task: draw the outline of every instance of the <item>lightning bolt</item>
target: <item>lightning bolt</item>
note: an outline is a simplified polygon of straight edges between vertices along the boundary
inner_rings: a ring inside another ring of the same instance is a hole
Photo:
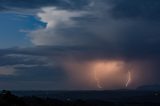
[[[127,88],[130,83],[131,81],[131,73],[132,72],[128,71],[128,76],[126,84],[126,86]]]
[[[97,86],[99,89],[103,88],[101,85],[100,81],[97,74],[97,70],[95,70],[94,73],[94,78],[97,84]]]

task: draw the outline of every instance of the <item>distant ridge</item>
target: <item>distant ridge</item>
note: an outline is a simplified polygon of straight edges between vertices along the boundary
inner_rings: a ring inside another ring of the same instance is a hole
[[[156,91],[160,91],[160,85],[158,84],[156,85],[146,85],[138,87],[137,90],[147,90]]]

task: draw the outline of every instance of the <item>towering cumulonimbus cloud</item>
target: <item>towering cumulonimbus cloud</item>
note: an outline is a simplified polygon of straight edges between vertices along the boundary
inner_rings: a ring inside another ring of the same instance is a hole
[[[160,3],[153,1],[148,0],[143,2],[133,1],[129,2],[125,0],[120,0],[116,1],[112,0],[92,0],[86,5],[82,9],[76,10],[78,9],[64,9],[52,6],[46,8],[42,8],[42,10],[36,14],[39,19],[43,22],[46,23],[46,27],[32,31],[29,35],[33,44],[38,45],[51,45],[49,46],[60,45],[60,46],[67,45],[86,46],[89,48],[95,48],[95,49],[108,52],[114,52],[111,54],[115,54],[115,52],[119,52],[117,54],[124,56],[128,56],[129,58],[134,57],[134,58],[156,56],[159,54],[159,33],[160,33],[158,29],[159,25],[159,20],[153,18],[159,16],[155,13],[151,11],[157,11],[160,9],[154,4]],[[134,16],[133,16],[129,13],[134,13]],[[143,6],[144,8],[140,7]]]
[[[71,18],[83,16],[84,13],[85,15],[85,12],[79,12],[63,10],[60,10],[54,7],[45,7],[47,8],[42,8],[42,12],[38,13],[37,14],[37,15],[40,19],[42,22],[46,23],[46,27],[41,29],[36,30],[31,32],[29,35],[33,44],[38,45],[66,45],[75,44],[75,42],[72,42],[71,38],[66,36],[71,36],[69,35],[62,34],[60,33],[62,32],[57,30],[68,28],[71,28],[75,26],[76,22]]]

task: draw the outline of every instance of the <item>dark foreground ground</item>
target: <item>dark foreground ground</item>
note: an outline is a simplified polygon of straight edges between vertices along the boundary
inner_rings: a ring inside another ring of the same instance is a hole
[[[12,92],[6,91],[2,91],[0,94],[0,106],[160,106],[160,92],[156,91],[157,92],[151,91],[69,91],[71,92],[67,91],[15,91],[11,93]]]

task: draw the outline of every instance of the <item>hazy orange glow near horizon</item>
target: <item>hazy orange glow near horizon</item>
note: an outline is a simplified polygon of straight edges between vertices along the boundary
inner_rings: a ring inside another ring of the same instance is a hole
[[[82,62],[78,63],[74,61],[65,63],[67,65],[65,65],[69,71],[71,75],[72,81],[74,81],[77,83],[75,84],[86,83],[91,83],[98,89],[105,89],[111,87],[116,88],[118,88],[114,86],[117,86],[121,88],[124,88],[129,86],[131,82],[132,78],[131,72],[129,69],[129,68],[128,64],[121,60],[95,60],[97,61]],[[79,80],[78,81],[78,82],[75,81]],[[72,78],[73,77],[75,78]],[[86,85],[87,87],[87,84]]]
[[[106,79],[108,77],[116,77],[116,75],[117,75],[123,78],[125,75],[126,79],[126,83],[125,81],[124,83],[127,88],[131,81],[131,72],[129,70],[125,70],[125,64],[126,66],[125,62],[119,60],[117,61],[106,61],[108,62],[104,61],[99,61],[95,63],[94,63],[93,67],[94,73],[94,78],[97,84],[97,87],[101,89],[102,87],[103,89],[103,83],[102,85],[101,80]],[[124,76],[122,75],[120,74],[124,74]],[[114,79],[115,78],[111,79],[114,80]]]

